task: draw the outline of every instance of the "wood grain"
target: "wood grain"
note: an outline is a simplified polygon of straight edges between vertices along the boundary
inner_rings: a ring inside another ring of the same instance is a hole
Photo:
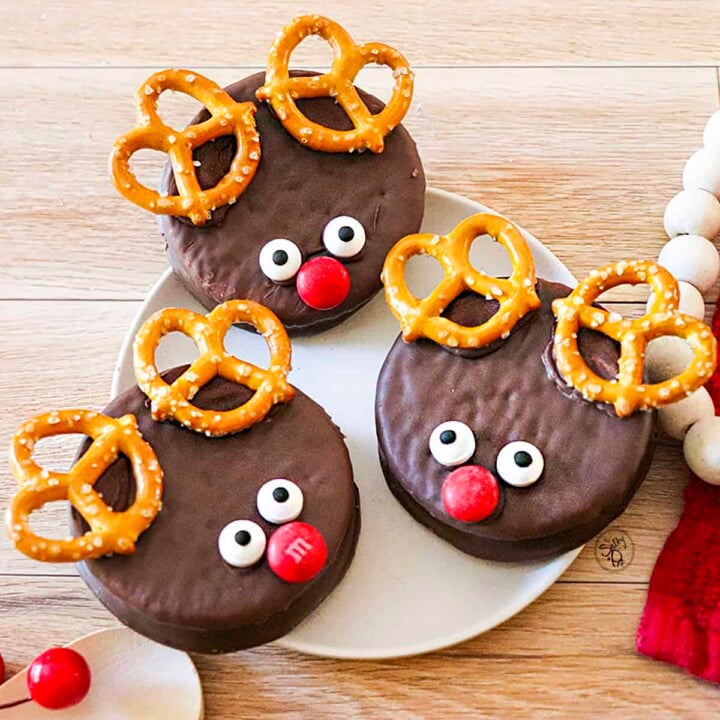
[[[263,65],[271,35],[294,13],[313,9],[341,20],[359,40],[382,40],[403,49],[417,69],[416,97],[406,124],[418,142],[431,185],[466,195],[509,215],[547,244],[577,276],[624,256],[655,258],[665,239],[661,222],[665,203],[679,188],[683,162],[700,144],[704,120],[718,106],[718,0],[546,0],[542,3],[515,0],[335,3],[330,0],[244,3],[156,0],[152,3],[74,2],[66,5],[30,0],[3,4],[0,43],[0,323],[2,361],[0,447],[4,448],[19,421],[43,409],[70,404],[102,408],[121,341],[147,290],[166,266],[156,222],[115,195],[107,176],[106,161],[111,142],[134,122],[131,99],[137,85],[154,69],[175,65],[195,67],[224,85]],[[609,569],[595,542],[589,544],[565,576],[536,603],[500,627],[467,643],[422,657],[386,662],[325,661],[269,646],[225,657],[196,658],[205,687],[208,718],[492,718],[506,717],[705,718],[717,714],[718,689],[634,654],[634,636],[654,561],[681,510],[681,493],[687,474],[677,443],[662,439],[648,477],[623,516],[609,529],[632,543],[635,552],[626,567]],[[3,538],[0,542],[0,651],[14,672],[45,647],[116,622],[92,596],[71,567],[36,565],[13,551]],[[72,457],[73,441],[40,448],[41,461],[62,465]],[[178,95],[160,103],[176,124],[183,124],[195,110]],[[364,70],[360,84],[383,96],[388,79],[381,69]],[[327,51],[317,43],[301,47],[297,64],[326,63]],[[36,523],[49,533],[65,525],[64,508],[56,507]],[[624,313],[641,313],[639,292],[614,294]],[[0,509],[15,488],[6,467],[0,466]],[[142,158],[142,177],[153,183],[160,164]],[[718,286],[705,297],[714,302]]]
[[[641,702],[644,711],[661,718],[704,717],[718,701],[718,689],[690,678],[679,671],[660,667],[634,653],[633,637],[644,600],[644,588],[610,582],[601,584],[556,585],[527,610],[495,630],[463,644],[425,656],[389,661],[339,661],[305,656],[270,646],[223,657],[194,657],[203,679],[209,718],[377,718],[381,719],[441,717],[481,718],[516,717],[578,717],[584,712],[595,718],[600,707],[604,717],[621,718],[634,717]],[[79,578],[3,578],[2,605],[25,632],[13,634],[14,641],[4,654],[11,670],[18,670],[39,648],[89,631],[115,625],[115,619],[92,597]]]
[[[14,66],[53,65],[146,66],[228,66],[264,64],[273,35],[294,15],[310,12],[324,13],[343,23],[360,42],[375,40],[392,44],[408,55],[414,65],[587,64],[591,65],[656,63],[715,64],[720,58],[714,26],[718,19],[718,7],[714,0],[606,0],[577,0],[570,5],[564,0],[546,0],[540,3],[523,0],[457,0],[451,4],[441,0],[389,3],[378,0],[339,3],[330,0],[240,3],[221,0],[208,5],[195,1],[156,0],[152,3],[119,3],[108,0],[86,2],[79,0],[63,5],[40,0],[6,3],[0,34],[3,64]],[[327,53],[306,53],[316,63],[324,59]]]
[[[579,278],[597,265],[629,256],[655,258],[666,239],[662,226],[663,206],[679,187],[684,160],[700,145],[703,121],[717,106],[716,71],[708,68],[626,69],[547,69],[419,70],[416,99],[407,124],[418,143],[431,185],[470,196],[508,215],[540,238]],[[0,298],[141,298],[164,268],[163,245],[153,218],[116,195],[107,176],[106,159],[113,140],[134,122],[130,98],[148,72],[144,70],[77,69],[0,71],[0,102],[13,120],[0,139],[0,218],[7,241],[0,244]],[[175,97],[171,117],[182,123],[193,113],[191,101],[182,105]],[[248,70],[213,70],[216,81],[227,84]],[[372,90],[384,87],[382,73],[368,73],[366,85]],[[29,101],[15,107],[11,99],[24,95]],[[625,291],[616,298],[639,298],[640,294]],[[29,127],[36,128],[28,143]],[[156,178],[145,164],[148,178]]]

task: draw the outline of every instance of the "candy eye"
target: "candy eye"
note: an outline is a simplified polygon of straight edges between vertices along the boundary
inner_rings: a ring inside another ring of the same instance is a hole
[[[297,245],[291,241],[283,238],[276,238],[265,244],[259,253],[259,263],[262,271],[271,281],[282,282],[290,280],[296,275],[302,264],[302,255]]]
[[[475,451],[476,445],[474,434],[467,425],[459,421],[446,421],[437,426],[431,434],[429,441],[429,449],[435,459],[441,464],[448,467],[452,467],[462,464],[471,458]]]
[[[328,252],[337,257],[344,258],[350,258],[359,254],[365,245],[366,237],[364,228],[358,220],[349,216],[339,216],[329,221],[323,231],[323,243]]]
[[[266,547],[266,537],[264,532],[258,524],[249,520],[236,520],[229,523],[223,528],[218,537],[218,549],[225,562],[234,567],[243,568],[252,566],[262,558]]]
[[[543,473],[544,465],[544,458],[539,449],[531,443],[523,441],[514,441],[504,446],[499,453],[496,460],[496,471],[503,481],[515,487],[526,487],[536,482]]]
[[[286,479],[274,479],[265,483],[258,492],[256,501],[258,511],[265,520],[274,524],[282,524],[295,520],[302,512],[304,500],[302,490],[293,482]]]

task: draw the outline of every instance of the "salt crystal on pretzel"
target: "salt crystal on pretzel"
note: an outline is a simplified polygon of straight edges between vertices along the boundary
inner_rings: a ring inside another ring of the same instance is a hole
[[[499,339],[507,338],[513,327],[525,315],[541,305],[535,290],[535,267],[531,252],[519,229],[507,219],[492,214],[480,213],[463,220],[446,236],[424,233],[409,235],[399,241],[387,255],[382,273],[387,303],[400,324],[404,340],[411,341],[426,337],[441,345],[466,349],[483,347]],[[499,301],[499,309],[487,322],[475,327],[462,326],[441,315],[446,307],[465,290]],[[482,234],[488,234],[503,245],[509,254],[513,269],[509,279],[487,276],[473,267],[470,260],[470,249],[474,240]],[[421,300],[411,293],[405,281],[405,266],[410,257],[424,253],[438,260],[445,273],[445,277],[429,296]]]
[[[414,77],[407,61],[399,51],[380,43],[356,44],[344,28],[330,19],[317,15],[306,15],[295,18],[277,35],[269,54],[265,83],[256,93],[258,99],[269,102],[279,120],[288,132],[300,142],[315,150],[326,152],[350,152],[368,149],[377,153],[384,150],[384,139],[402,120],[410,106],[413,91]],[[355,77],[364,66],[371,63],[388,66],[393,70],[394,85],[392,96],[381,112],[373,115],[367,108],[354,85]],[[334,55],[330,71],[321,75],[306,77],[291,77],[289,67],[292,52],[308,35],[319,35],[331,45]],[[353,130],[340,130],[323,126],[308,119],[297,107],[297,98],[333,97],[342,107],[353,125]]]
[[[226,92],[212,81],[199,74],[185,70],[169,69],[154,74],[143,83],[136,94],[137,126],[115,142],[110,159],[110,170],[115,187],[125,198],[153,213],[188,217],[196,225],[203,225],[210,219],[212,211],[219,207],[234,203],[251,181],[256,171],[260,156],[260,144],[254,118],[256,107],[252,102],[238,103]],[[192,150],[210,141],[230,133],[237,139],[237,149],[227,173],[214,187],[203,190],[198,183]],[[171,161],[179,195],[162,195],[140,183],[130,169],[130,157],[143,148],[167,153]],[[210,119],[180,131],[167,126],[158,115],[157,106],[160,94],[168,89],[188,94],[203,104],[211,115]]]
[[[554,338],[554,354],[558,370],[565,381],[580,392],[587,400],[612,404],[618,417],[627,417],[637,410],[646,410],[670,404],[683,399],[707,382],[716,366],[716,342],[709,327],[704,323],[678,311],[679,296],[677,281],[666,269],[654,263],[645,261],[622,261],[595,270],[566,297],[553,301],[553,310],[557,321]],[[644,360],[647,343],[661,336],[676,336],[684,339],[693,351],[693,357],[688,367],[677,375],[662,382],[649,384],[644,382]],[[620,344],[621,351],[616,379],[607,380],[592,371],[581,356],[578,346],[578,333],[581,326],[606,334]],[[653,295],[646,314],[639,318],[630,320],[592,305],[603,292],[618,285],[644,283],[651,287]]]
[[[153,418],[160,421],[172,418],[192,430],[211,436],[221,436],[241,431],[262,420],[275,404],[288,401],[294,397],[296,390],[285,380],[292,360],[290,342],[282,323],[268,308],[249,300],[231,300],[218,306],[206,316],[186,309],[166,308],[155,313],[141,327],[134,341],[134,368],[138,385],[150,399]],[[155,352],[161,337],[175,330],[192,338],[201,354],[185,372],[170,385],[162,378],[155,364]],[[270,368],[261,369],[230,354],[224,349],[224,337],[233,323],[249,323],[265,338],[270,352]],[[190,402],[200,389],[218,375],[256,391],[244,405],[228,411],[202,410]]]
[[[134,415],[126,415],[118,419],[87,410],[65,409],[40,415],[22,424],[14,436],[10,454],[11,469],[20,487],[12,499],[7,512],[7,533],[16,548],[33,559],[49,562],[72,562],[97,558],[110,553],[127,554],[134,552],[136,540],[151,524],[161,508],[163,474],[153,449],[141,437]],[[89,525],[90,530],[79,537],[61,540],[48,539],[32,532],[29,525],[30,515],[45,504],[66,499]],[[57,435],[81,433],[93,438],[92,444],[67,473],[50,471],[37,465],[32,459],[33,449],[40,439]],[[104,503],[94,486],[106,469],[116,461],[121,452],[130,460],[136,483],[135,500],[127,510],[116,513]]]

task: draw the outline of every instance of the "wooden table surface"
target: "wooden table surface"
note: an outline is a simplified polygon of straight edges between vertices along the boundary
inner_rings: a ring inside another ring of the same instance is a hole
[[[418,142],[430,185],[476,198],[526,226],[579,276],[595,265],[627,256],[655,258],[664,241],[662,214],[666,202],[680,187],[683,162],[700,145],[703,123],[718,104],[719,0],[543,0],[442,0],[340,3],[317,0],[312,8],[342,22],[357,39],[385,41],[402,49],[416,69],[416,96],[406,124]],[[163,244],[150,217],[118,198],[108,179],[105,162],[113,139],[133,123],[131,98],[138,84],[154,70],[175,65],[198,69],[224,84],[262,66],[272,35],[287,19],[311,7],[298,1],[113,3],[107,0],[61,3],[5,0],[0,17],[0,331],[2,354],[0,445],[5,448],[17,423],[44,409],[72,405],[102,408],[108,395],[112,370],[123,336],[144,295],[165,267]],[[421,657],[380,662],[340,661],[308,657],[271,647],[214,658],[196,657],[205,687],[208,718],[337,718],[633,717],[702,718],[717,716],[719,689],[634,653],[634,638],[654,560],[681,511],[680,495],[687,474],[678,444],[665,440],[659,447],[648,478],[625,514],[610,529],[626,541],[625,566],[611,570],[593,541],[566,575],[531,607],[497,629],[455,647]],[[45,647],[115,623],[69,567],[37,565],[16,553],[0,540],[0,651],[14,672]],[[301,50],[299,64],[324,64],[328,55],[319,44]],[[14,487],[7,468],[0,469],[0,506],[5,506]],[[625,312],[639,312],[638,294],[617,295]],[[383,85],[382,71],[364,71],[362,83],[372,89]],[[49,530],[63,519],[56,508],[37,526]],[[54,447],[40,455],[59,463],[70,448]],[[177,123],[188,117],[189,107],[167,104]]]

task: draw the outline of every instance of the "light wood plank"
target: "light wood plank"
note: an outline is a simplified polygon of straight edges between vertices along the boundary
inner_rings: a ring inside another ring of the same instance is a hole
[[[539,601],[502,626],[464,644],[425,656],[391,661],[342,661],[308,657],[270,646],[223,657],[195,657],[204,685],[208,717],[219,720],[241,717],[284,718],[334,718],[339,717],[384,719],[439,717],[483,718],[512,717],[568,717],[571,703],[574,718],[583,715],[617,718],[636,717],[639,702],[654,718],[709,717],[716,707],[720,694],[717,688],[694,680],[674,669],[634,654],[634,634],[644,602],[644,589],[615,584],[556,585]],[[13,620],[13,642],[2,649],[11,671],[16,671],[46,646],[62,643],[87,631],[115,625],[115,621],[90,594],[79,578],[4,578],[0,586],[0,620]]]
[[[709,0],[605,0],[578,0],[570,6],[563,0],[535,3],[524,0],[458,0],[452,3],[436,0],[414,3],[367,0],[361,4],[316,0],[310,5],[300,0],[288,0],[282,3],[241,3],[219,0],[211,5],[198,1],[157,0],[153,3],[75,2],[68,7],[40,0],[6,3],[0,37],[3,63],[18,66],[75,64],[153,66],[189,65],[205,66],[263,64],[274,34],[295,14],[315,12],[326,14],[342,23],[361,42],[377,40],[398,46],[416,65],[443,64],[506,64],[711,63],[720,59],[713,24],[717,19],[717,6]]]
[[[420,70],[417,98],[407,124],[418,141],[431,185],[474,197],[524,225],[553,250],[579,278],[594,266],[629,256],[655,258],[663,244],[662,214],[667,201],[679,188],[683,162],[701,142],[702,124],[718,103],[715,69],[701,69],[489,70]],[[0,102],[11,122],[0,140],[0,218],[7,241],[0,244],[0,298],[141,298],[164,268],[163,244],[152,217],[118,197],[107,178],[106,159],[113,140],[134,122],[130,99],[146,70],[0,70]],[[224,84],[247,71],[222,69],[211,74]],[[382,87],[382,74],[378,72],[367,75],[370,89]],[[191,111],[187,107],[173,117],[186,119]],[[616,297],[639,298],[639,294],[626,292]],[[16,104],[17,97],[28,97],[28,102]]]

